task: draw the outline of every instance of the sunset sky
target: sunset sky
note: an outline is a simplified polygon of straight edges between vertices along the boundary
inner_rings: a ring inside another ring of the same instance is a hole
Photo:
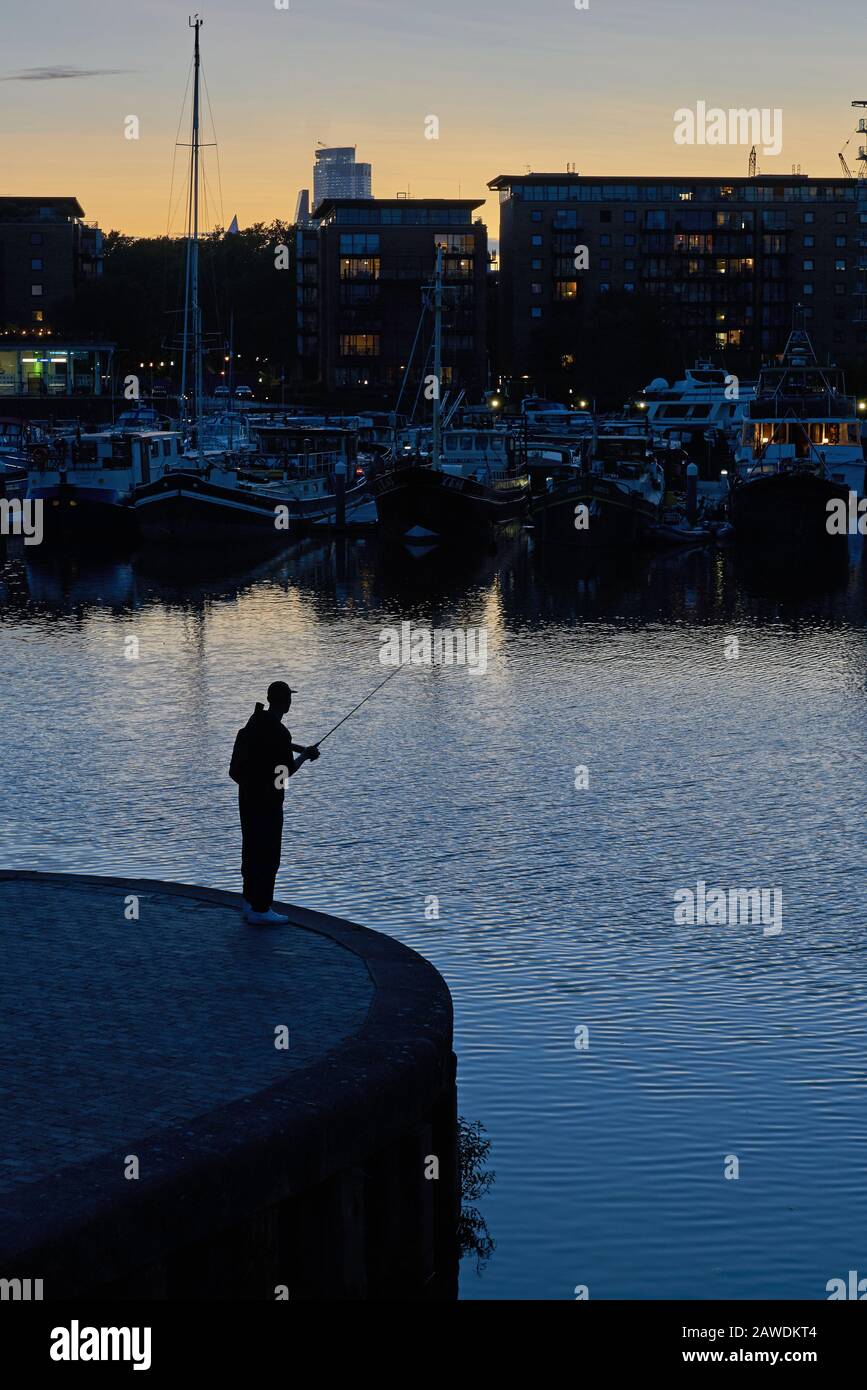
[[[748,148],[680,147],[673,142],[674,110],[696,105],[782,108],[783,154],[758,160],[764,171],[837,175],[837,155],[857,121],[849,100],[867,95],[859,28],[864,16],[853,0],[833,0],[822,5],[671,0],[589,0],[589,10],[578,11],[571,0],[437,0],[289,0],[290,10],[276,10],[274,0],[210,0],[203,7],[203,57],[219,146],[222,181],[222,219],[214,160],[210,159],[211,222],[292,219],[298,189],[310,185],[315,144],[357,144],[358,158],[373,165],[374,195],[490,197],[485,213],[493,237],[498,231],[496,205],[485,185],[495,174],[564,170],[569,161],[583,174],[741,174],[747,170]],[[159,234],[167,229],[173,153],[192,49],[188,4],[172,0],[42,0],[39,4],[6,8],[0,47],[3,195],[75,195],[91,221],[132,234]],[[440,140],[425,139],[424,119],[433,113],[440,120]],[[141,139],[124,139],[124,119],[139,116]],[[854,168],[857,142],[853,137],[846,154]],[[170,229],[183,230],[176,212]]]

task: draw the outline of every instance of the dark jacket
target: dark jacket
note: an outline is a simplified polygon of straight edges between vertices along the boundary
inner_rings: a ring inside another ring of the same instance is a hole
[[[267,712],[261,703],[257,703],[254,711],[247,723],[237,734],[229,770],[230,776],[239,786],[245,795],[259,796],[282,803],[284,796],[283,788],[274,785],[284,768],[283,777],[293,775],[296,769],[296,761],[292,749],[291,734],[278,718]]]

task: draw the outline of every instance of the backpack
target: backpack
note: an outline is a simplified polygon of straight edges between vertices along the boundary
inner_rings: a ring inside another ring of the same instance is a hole
[[[236,736],[229,768],[229,777],[239,785],[250,777],[251,765],[250,732],[246,726],[240,729]]]

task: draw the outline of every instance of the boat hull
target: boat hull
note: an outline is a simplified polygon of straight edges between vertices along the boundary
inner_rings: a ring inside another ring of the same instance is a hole
[[[760,542],[766,544],[791,543],[824,547],[838,545],[842,538],[829,534],[827,503],[834,498],[848,503],[848,488],[844,485],[811,473],[773,473],[738,483],[732,489],[730,500],[730,517],[737,539]]]
[[[465,476],[449,474],[425,465],[409,465],[381,475],[371,482],[371,492],[375,500],[380,525],[387,533],[403,536],[426,533],[435,538],[483,534],[522,517],[526,511],[529,493],[526,479],[501,487],[492,487]]]
[[[646,499],[605,479],[591,477],[553,489],[551,493],[538,495],[533,503],[531,513],[537,537],[543,542],[569,545],[575,548],[589,549],[630,546],[637,544],[657,518],[657,509]],[[587,526],[575,525],[580,518],[579,507],[587,507]]]
[[[300,499],[269,492],[220,484],[195,474],[172,473],[136,490],[135,511],[144,540],[193,544],[220,544],[237,542],[281,545],[289,537],[318,522],[335,519],[336,499],[332,496],[318,496]],[[352,505],[365,490],[361,484],[346,492],[347,505]]]
[[[99,544],[112,545],[133,539],[136,531],[136,518],[129,499],[116,489],[83,486],[61,483],[54,485],[30,486],[26,493],[30,501],[42,501],[44,536],[47,543],[73,543],[80,540]]]

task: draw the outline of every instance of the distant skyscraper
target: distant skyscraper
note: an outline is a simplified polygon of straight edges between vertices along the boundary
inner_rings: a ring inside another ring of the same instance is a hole
[[[355,159],[356,147],[336,147],[316,149],[313,185],[313,211],[324,199],[347,198],[371,198],[371,164],[357,163]]]
[[[310,212],[309,193],[309,189],[301,189],[298,194],[294,220],[296,225],[303,227],[308,226],[311,221]]]

